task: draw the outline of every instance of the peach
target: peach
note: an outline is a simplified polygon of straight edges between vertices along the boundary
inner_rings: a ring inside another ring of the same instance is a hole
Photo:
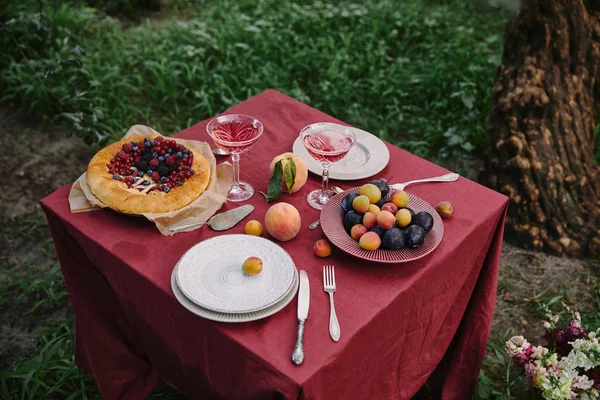
[[[265,227],[268,233],[274,238],[280,241],[287,241],[293,239],[299,232],[301,225],[301,218],[297,209],[292,205],[284,202],[280,202],[270,207],[265,216]]]
[[[452,204],[448,201],[442,201],[436,205],[436,210],[441,217],[446,218],[450,218],[454,213],[454,208]]]
[[[296,192],[302,188],[306,182],[308,177],[308,172],[307,167],[304,161],[298,156],[293,153],[284,153],[275,157],[270,165],[270,174],[272,175],[276,164],[280,159],[282,162],[282,167],[285,169],[286,164],[290,161],[287,160],[292,159],[294,162],[296,167],[296,171],[294,183],[291,189],[292,193]],[[287,193],[287,188],[285,180],[285,173],[282,176],[282,183],[283,191]]]
[[[369,199],[370,203],[374,204],[378,202],[381,198],[381,192],[379,188],[373,184],[369,183],[361,186],[359,190],[359,194],[362,195],[366,195]]]
[[[368,211],[370,204],[369,199],[367,196],[363,195],[359,195],[352,202],[354,210],[360,213],[364,213]]]
[[[397,213],[395,217],[397,225],[402,228],[407,226],[411,223],[412,218],[411,214],[409,210],[404,208],[405,209],[400,209]]]
[[[390,229],[395,226],[394,225],[396,221],[395,215],[388,211],[383,210],[376,217],[378,226],[385,230]]]
[[[259,221],[255,220],[251,220],[246,223],[245,228],[245,233],[248,234],[256,236],[260,236],[262,234],[263,228],[262,224]]]
[[[370,204],[369,207],[368,212],[370,212],[376,215],[382,210],[378,207],[378,206],[374,204]]]
[[[315,255],[319,257],[326,257],[330,256],[332,252],[332,248],[328,241],[324,239],[319,239],[313,246],[313,250]]]
[[[262,271],[263,267],[263,263],[261,259],[257,257],[249,257],[249,258],[245,260],[242,266],[242,271],[246,274],[251,276],[259,274]]]
[[[388,202],[390,203],[386,203],[382,206],[381,210],[385,210],[390,212],[395,215],[397,213],[398,209],[398,208],[394,203]]]
[[[393,194],[391,199],[392,203],[396,205],[399,208],[406,207],[409,203],[409,199],[408,194],[404,191],[398,191]]]
[[[377,225],[377,216],[374,214],[370,212],[366,212],[363,217],[363,225],[368,229],[370,229]]]
[[[379,236],[376,232],[370,231],[361,236],[360,240],[359,241],[359,246],[362,248],[366,250],[375,250],[380,247],[381,243],[381,240]]]
[[[353,239],[358,241],[368,230],[364,225],[359,224],[355,225],[351,228],[351,232],[350,234]]]

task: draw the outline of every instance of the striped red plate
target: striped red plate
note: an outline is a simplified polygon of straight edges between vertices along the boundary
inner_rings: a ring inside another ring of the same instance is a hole
[[[409,207],[416,213],[423,211],[429,212],[435,221],[432,230],[426,234],[424,242],[421,247],[416,249],[404,248],[397,250],[390,250],[378,249],[373,251],[361,249],[357,241],[353,240],[350,236],[344,229],[343,224],[344,212],[341,206],[341,202],[346,195],[353,192],[358,192],[359,188],[354,188],[345,191],[332,197],[325,205],[321,211],[320,220],[323,231],[329,240],[337,247],[349,254],[359,258],[371,261],[383,263],[399,263],[412,261],[425,256],[430,253],[438,246],[442,239],[444,231],[443,222],[436,210],[427,202],[415,195],[408,193],[409,199]]]

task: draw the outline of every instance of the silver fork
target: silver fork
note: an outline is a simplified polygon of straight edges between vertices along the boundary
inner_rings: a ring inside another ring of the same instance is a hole
[[[333,340],[337,342],[340,337],[340,327],[337,318],[334,305],[333,295],[336,290],[334,267],[333,265],[325,265],[323,268],[324,291],[329,294],[330,302],[330,314],[329,331],[331,336]]]

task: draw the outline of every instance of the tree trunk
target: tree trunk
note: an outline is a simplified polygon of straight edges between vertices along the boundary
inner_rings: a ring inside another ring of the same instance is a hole
[[[597,114],[599,110],[600,88],[600,1],[564,0],[523,0],[522,5],[507,26],[502,63],[496,73],[496,81],[492,91],[492,107],[489,132],[490,141],[482,178],[486,184],[510,197],[506,228],[509,236],[523,246],[577,256],[600,255],[600,169],[595,163],[593,155]]]

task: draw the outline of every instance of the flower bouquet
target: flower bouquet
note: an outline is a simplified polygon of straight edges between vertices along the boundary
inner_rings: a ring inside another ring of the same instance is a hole
[[[533,386],[541,390],[541,394],[544,399],[563,399],[567,400],[578,399],[585,400],[600,399],[600,345],[598,339],[600,329],[588,332],[582,325],[579,313],[573,312],[567,308],[571,316],[566,327],[558,327],[559,316],[553,314],[546,308],[548,319],[542,322],[547,333],[542,337],[547,341],[547,347],[531,345],[523,336],[514,336],[506,342],[506,351],[516,364],[522,368],[526,377],[530,380]]]

